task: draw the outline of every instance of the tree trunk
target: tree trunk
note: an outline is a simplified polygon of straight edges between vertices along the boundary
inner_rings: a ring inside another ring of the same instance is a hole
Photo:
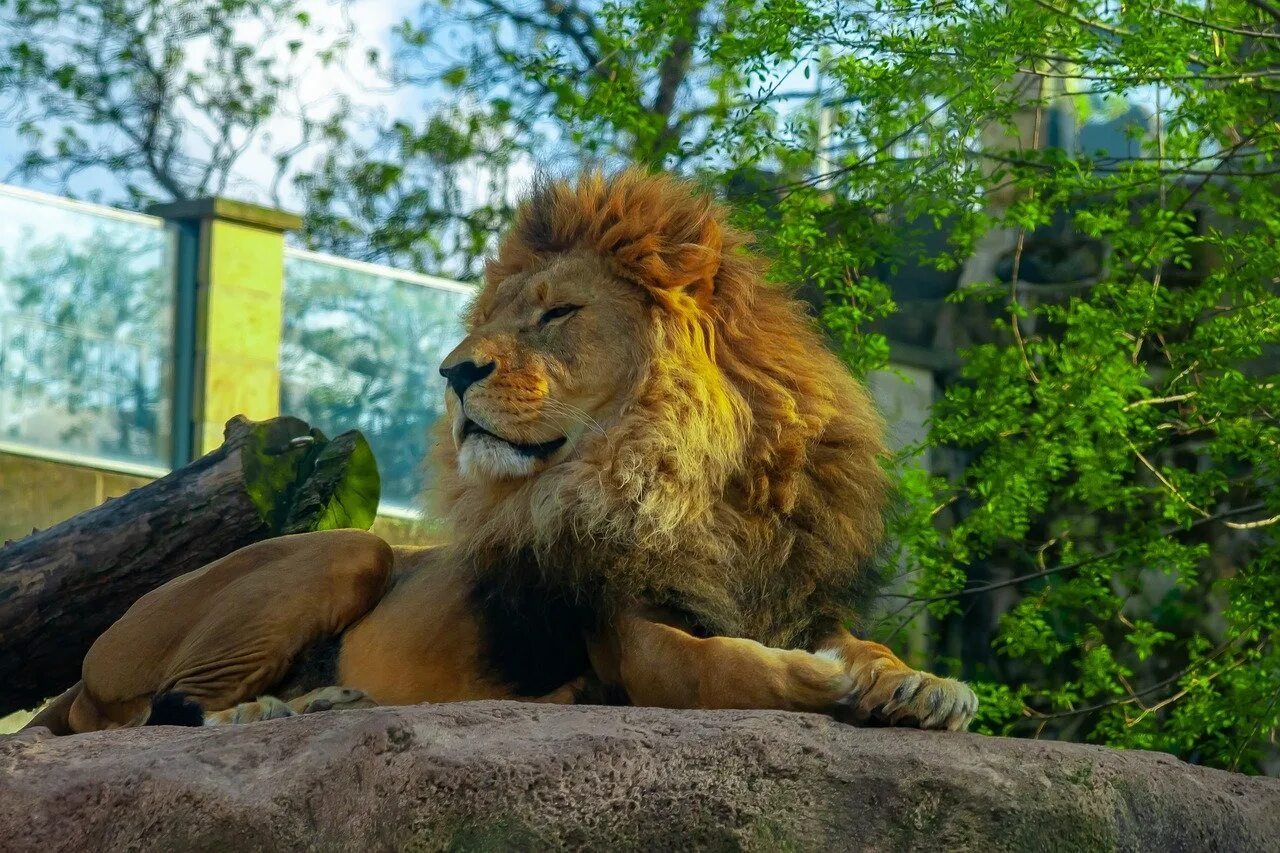
[[[284,533],[339,527],[369,527],[376,512],[379,482],[371,451],[360,433],[347,433],[331,441],[302,421],[287,417],[256,423],[239,416],[227,424],[224,442],[218,449],[156,481],[49,528],[0,548],[0,699],[0,716],[35,706],[78,680],[82,660],[93,641],[142,595],[169,580],[259,540]]]

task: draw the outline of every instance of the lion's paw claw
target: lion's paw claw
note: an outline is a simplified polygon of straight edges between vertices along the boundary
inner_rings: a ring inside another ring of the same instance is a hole
[[[915,670],[881,669],[875,675],[875,681],[868,687],[850,692],[840,703],[851,710],[855,722],[884,724],[933,730],[961,731],[967,727],[976,713],[978,701],[972,690],[962,682]]]

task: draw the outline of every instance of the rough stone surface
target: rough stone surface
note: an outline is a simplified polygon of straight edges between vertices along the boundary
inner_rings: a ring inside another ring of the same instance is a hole
[[[188,850],[684,850],[1059,850],[1248,851],[1280,849],[1280,780],[1249,777],[1190,766],[1161,754],[943,733],[847,727],[818,716],[767,712],[680,712],[632,708],[611,709],[488,702],[334,712],[221,729],[148,728],[56,738],[39,729],[0,739],[0,847],[7,851]]]

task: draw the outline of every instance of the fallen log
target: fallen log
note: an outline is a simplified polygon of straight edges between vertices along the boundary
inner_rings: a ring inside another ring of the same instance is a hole
[[[284,417],[256,423],[239,416],[227,424],[221,447],[160,479],[46,529],[0,547],[0,685],[0,716],[35,706],[79,680],[81,661],[93,641],[139,597],[173,578],[259,540],[283,534],[346,527],[368,529],[376,514],[380,485],[373,455],[361,433],[351,431],[331,440],[299,419]]]

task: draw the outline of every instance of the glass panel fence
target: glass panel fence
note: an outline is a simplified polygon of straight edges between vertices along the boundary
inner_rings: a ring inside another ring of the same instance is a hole
[[[284,322],[280,364],[282,413],[302,418],[331,436],[346,429],[359,428],[368,438],[377,458],[382,484],[382,507],[412,509],[426,484],[422,464],[427,451],[427,432],[443,411],[443,381],[437,372],[440,362],[462,337],[461,312],[474,291],[467,285],[296,250],[286,250]]]
[[[173,238],[162,220],[0,186],[0,444],[11,449],[161,469],[170,464],[172,400]]]

